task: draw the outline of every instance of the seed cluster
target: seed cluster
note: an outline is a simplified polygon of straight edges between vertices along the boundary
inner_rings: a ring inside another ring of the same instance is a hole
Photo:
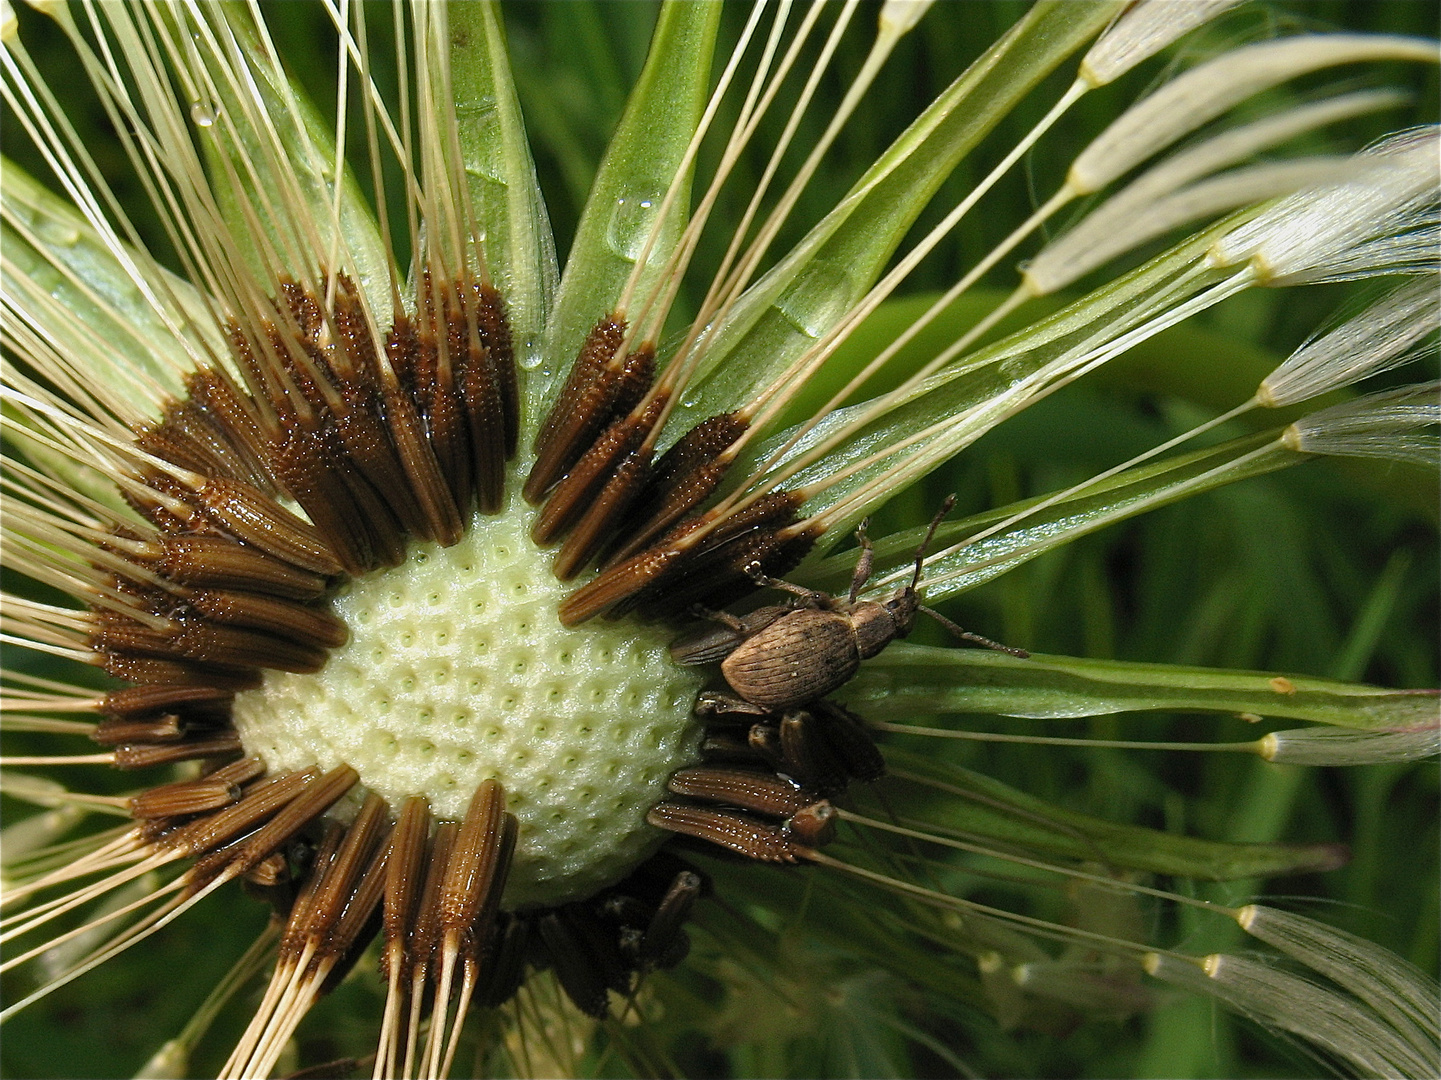
[[[567,878],[547,861],[527,870],[519,839],[534,795],[522,775],[456,781],[453,800],[425,754],[394,790],[366,783],[363,756],[301,733],[287,743],[255,713],[302,715],[311,680],[369,669],[330,660],[356,642],[375,648],[380,609],[347,598],[433,546],[454,547],[475,515],[500,512],[520,426],[516,376],[502,300],[486,282],[421,274],[417,310],[397,313],[380,343],[354,283],[332,276],[321,291],[283,282],[265,317],[229,325],[232,362],[190,375],[187,396],[135,434],[134,467],[119,479],[123,496],[146,523],[112,526],[93,565],[109,590],[92,604],[86,641],[106,671],[135,685],[105,694],[94,734],[122,768],[202,761],[197,777],[153,787],[130,800],[136,828],[107,858],[152,865],[188,858],[176,905],[237,878],[271,902],[284,926],[271,987],[226,1069],[227,1076],[265,1072],[313,1001],[337,983],[377,934],[389,989],[377,1067],[387,1076],[444,1073],[468,1005],[508,1001],[530,969],[550,969],[573,1002],[590,1016],[604,1016],[611,993],[632,994],[638,974],[677,964],[689,947],[682,925],[706,880],[674,855],[630,851],[624,880],[602,877],[548,899],[540,882]],[[718,487],[749,421],[737,413],[706,419],[659,456],[655,447],[675,384],[656,378],[653,346],[625,350],[625,322],[610,316],[596,324],[538,437],[523,496],[539,505],[528,540],[557,547],[555,575],[566,580],[598,560],[602,573],[558,605],[563,623],[627,612],[667,616],[700,602],[720,606],[799,561],[819,534],[796,519],[801,496],[776,491],[728,513],[694,512]],[[647,822],[688,842],[774,863],[800,862],[834,833],[832,796],[884,769],[861,721],[826,700],[777,713],[712,694],[695,710],[706,731],[699,764],[655,775]],[[344,728],[383,743],[388,683],[350,695],[365,715]],[[417,673],[464,671],[439,643],[410,658]],[[469,758],[473,728],[462,725],[443,757],[446,768]],[[471,684],[455,691],[478,708],[505,708]],[[403,634],[382,643],[398,656],[413,651]],[[652,784],[650,765],[624,783]],[[529,883],[507,894],[514,869]]]
[[[820,529],[797,521],[800,493],[772,492],[731,513],[716,510],[692,514],[719,486],[734,459],[728,453],[750,426],[749,419],[737,411],[700,421],[659,456],[654,450],[679,378],[675,363],[656,381],[652,343],[625,352],[626,324],[615,312],[599,320],[589,334],[535,441],[536,461],[523,490],[528,501],[544,504],[533,534],[538,543],[561,541],[556,563],[557,575],[568,579],[598,559],[602,571],[560,605],[561,621],[572,626],[600,614],[614,616],[637,610],[649,618],[675,616],[699,601],[719,608],[752,590],[755,570],[778,575],[796,566],[819,538]]]

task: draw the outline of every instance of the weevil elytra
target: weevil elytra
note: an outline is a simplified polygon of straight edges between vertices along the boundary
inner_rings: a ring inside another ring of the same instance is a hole
[[[939,524],[954,504],[954,496],[946,498],[917,550],[912,580],[885,601],[862,600],[858,597],[871,576],[874,554],[863,524],[856,532],[861,549],[847,597],[841,598],[755,573],[757,583],[796,594],[797,599],[787,604],[762,607],[741,618],[722,612],[698,612],[722,625],[672,646],[671,655],[680,664],[696,665],[720,660],[722,673],[732,690],[746,702],[763,710],[780,712],[816,701],[845,684],[857,671],[861,661],[879,654],[891,641],[910,635],[918,612],[924,612],[965,640],[1023,657],[1027,655],[966,631],[921,603],[918,590],[925,552]]]

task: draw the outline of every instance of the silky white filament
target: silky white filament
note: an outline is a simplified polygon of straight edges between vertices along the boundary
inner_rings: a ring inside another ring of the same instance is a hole
[[[1313,413],[1292,424],[1283,435],[1283,441],[1289,448],[1302,452],[1339,456],[1368,457],[1410,462],[1422,465],[1434,465],[1441,450],[1441,442],[1436,433],[1424,431],[1441,423],[1441,383],[1433,382],[1367,396]]]
[[[1414,356],[1414,346],[1436,330],[1441,321],[1441,306],[1438,302],[1438,278],[1430,275],[1397,289],[1353,319],[1303,344],[1262,382],[1256,400],[1269,408],[1289,405],[1356,382],[1367,377],[1403,365]]]

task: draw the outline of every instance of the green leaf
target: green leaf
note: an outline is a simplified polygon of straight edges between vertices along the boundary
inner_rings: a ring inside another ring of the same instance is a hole
[[[127,388],[126,398],[141,414],[158,420],[165,396],[184,397],[181,372],[196,366],[196,357],[229,354],[198,294],[188,283],[152,265],[167,293],[157,298],[176,301],[176,307],[161,314],[102,236],[71,204],[53,195],[8,159],[0,161],[0,188],[3,192],[4,289],[63,358],[82,371],[93,372],[98,384],[112,389]],[[129,257],[139,266],[150,262],[132,252]]]
[[[557,271],[554,244],[529,147],[509,63],[503,26],[494,3],[450,3],[452,84],[460,147],[489,270],[506,303],[518,362],[527,379],[521,398],[528,412],[527,422],[533,425],[547,374],[540,347],[544,326],[555,298]]]
[[[547,332],[541,374],[551,395],[559,389],[556,379],[565,375],[583,340],[598,318],[613,311],[657,221],[673,177],[678,173],[709,96],[709,75],[721,5],[672,1],[662,8],[651,43],[649,56],[598,172],[576,232]],[[635,295],[639,302],[654,287],[688,220],[691,170],[686,170],[648,253]]]
[[[342,267],[352,269],[374,312],[388,312],[396,268],[381,236],[374,213],[361,192],[349,165],[340,168],[338,205],[334,133],[300,85],[286,74],[243,3],[195,7],[181,26],[165,14],[154,17],[159,27],[172,38],[172,46],[205,72],[216,98],[196,104],[213,114],[213,121],[193,124],[208,168],[208,180],[235,243],[256,281],[274,284],[274,260],[261,250],[261,243],[280,260],[280,270],[302,277],[313,276],[332,249],[339,253]],[[215,50],[190,45],[213,33],[218,43]]]
[[[1306,676],[1040,655],[1023,659],[983,649],[929,647],[898,643],[868,661],[845,689],[846,699],[875,721],[900,721],[937,712],[995,714],[1040,719],[1067,719],[1127,712],[1188,711],[1240,714],[1309,721],[1362,730],[1405,728],[1435,721],[1439,696],[1435,690],[1393,690]]]
[[[1280,445],[1274,432],[1225,442],[1219,446],[1125,470],[1023,518],[1007,529],[949,552],[947,546],[965,542],[967,538],[1048,500],[1051,496],[1024,500],[938,528],[930,549],[938,553],[928,561],[922,591],[932,604],[987,582],[1042,554],[1106,526],[1220,486],[1306,461],[1309,457]],[[855,557],[848,551],[817,562],[797,580],[833,592],[850,581]],[[911,556],[927,532],[922,528],[892,534],[875,544],[877,566]],[[907,572],[904,567],[894,571],[897,577]]]
[[[838,205],[805,239],[741,299],[717,335],[673,424],[686,427],[706,416],[730,410],[778,376],[868,290],[909,228],[951,171],[1042,79],[1104,27],[1119,8],[1111,3],[1042,2],[1036,5],[944,92],[870,168]]]

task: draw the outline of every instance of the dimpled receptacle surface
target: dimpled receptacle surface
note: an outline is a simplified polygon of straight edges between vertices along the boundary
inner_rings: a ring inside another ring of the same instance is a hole
[[[349,582],[334,599],[334,610],[350,628],[350,638],[315,675],[269,672],[262,687],[236,696],[235,722],[246,748],[274,770],[351,764],[365,785],[397,807],[408,795],[425,794],[438,817],[460,818],[479,782],[493,777],[505,787],[508,808],[519,820],[517,850],[505,898],[506,907],[560,903],[583,897],[618,879],[655,849],[665,835],[644,822],[646,811],[663,796],[670,773],[695,760],[699,731],[691,713],[700,677],[670,661],[664,628],[597,620],[573,631],[562,627],[555,612],[571,586],[553,578],[550,553],[537,550],[528,537],[531,515],[514,496],[505,513],[477,519],[463,541],[447,550],[431,544],[413,546],[406,564]]]

